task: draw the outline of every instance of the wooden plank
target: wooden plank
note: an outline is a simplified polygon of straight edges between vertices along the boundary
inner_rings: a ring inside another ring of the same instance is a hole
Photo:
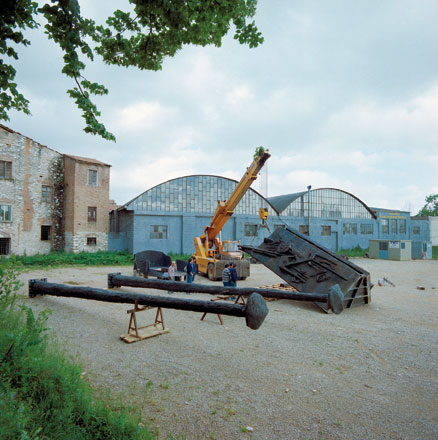
[[[120,339],[127,343],[131,343],[147,339],[164,334],[169,333],[169,329],[168,328],[164,329],[153,327],[149,327],[147,328],[139,329],[138,332],[138,338],[136,335],[132,334],[124,334],[120,336]]]

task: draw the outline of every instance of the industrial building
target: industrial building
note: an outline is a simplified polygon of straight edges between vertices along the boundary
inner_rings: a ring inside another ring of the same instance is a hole
[[[304,234],[309,234],[312,239],[333,251],[357,247],[368,248],[370,240],[410,240],[422,243],[430,241],[429,221],[411,217],[409,212],[368,207],[365,203],[350,193],[334,188],[321,188],[266,199],[260,193],[250,188],[237,207],[234,214],[227,223],[222,232],[222,239],[240,240],[242,244],[257,245],[276,228],[285,224]],[[226,200],[230,195],[237,184],[235,180],[219,176],[203,175],[192,175],[169,180],[146,191],[128,202],[110,214],[109,250],[127,249],[134,253],[147,249],[169,252],[190,254],[194,252],[193,238],[202,234],[205,226],[209,225],[217,204],[217,200]],[[260,207],[268,208],[269,215],[266,227],[262,227],[258,214]]]
[[[219,200],[227,200],[237,184],[235,180],[215,175],[191,175],[170,180],[147,190],[117,209],[110,205],[109,193],[110,165],[94,159],[62,154],[0,124],[0,255],[46,253],[55,248],[73,252],[103,250],[128,250],[134,253],[147,249],[191,255],[194,251],[193,238],[202,235],[205,227],[209,225]],[[323,188],[266,198],[251,187],[236,207],[234,214],[222,229],[222,239],[238,240],[247,245],[257,245],[276,228],[285,224],[304,234],[333,251],[356,247],[369,248],[369,240],[381,240],[381,255],[386,255],[385,246],[396,246],[391,242],[411,240],[413,258],[431,258],[431,245],[438,246],[438,217],[411,217],[409,212],[369,207],[354,195],[340,189]],[[266,208],[269,215],[266,225],[262,226],[259,216],[259,208]]]

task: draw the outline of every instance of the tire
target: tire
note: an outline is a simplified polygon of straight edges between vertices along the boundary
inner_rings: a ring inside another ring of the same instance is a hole
[[[214,267],[215,266],[211,263],[209,263],[207,269],[207,276],[209,280],[215,281],[216,279],[214,272],[215,272]]]

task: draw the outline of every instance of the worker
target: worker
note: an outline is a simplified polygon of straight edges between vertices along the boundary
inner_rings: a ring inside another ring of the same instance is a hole
[[[187,283],[192,283],[193,281],[193,264],[192,266],[193,259],[194,258],[190,257],[186,266],[187,278]]]
[[[176,266],[176,262],[174,261],[172,261],[170,267],[169,265],[168,272],[169,280],[171,281],[175,281]],[[175,293],[172,291],[168,291],[168,295],[169,294]]]
[[[237,287],[237,282],[238,276],[236,267],[237,267],[235,263],[231,263],[229,268],[230,274],[230,286],[235,287]]]
[[[229,268],[230,265],[226,263],[224,269],[222,273],[222,277],[223,285],[226,286],[230,286],[231,276],[231,274]]]

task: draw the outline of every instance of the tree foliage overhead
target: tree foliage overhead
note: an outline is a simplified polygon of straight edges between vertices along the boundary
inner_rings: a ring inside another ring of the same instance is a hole
[[[438,216],[438,194],[431,194],[425,198],[426,203],[423,208],[419,211],[418,215],[421,216]]]
[[[73,80],[74,86],[66,92],[76,101],[86,123],[84,131],[111,140],[116,140],[98,120],[100,113],[91,99],[92,95],[105,95],[109,91],[101,84],[88,80],[84,75],[87,59],[93,62],[95,55],[100,55],[106,64],[157,71],[161,69],[165,58],[174,56],[184,45],[192,44],[203,46],[210,45],[219,46],[233,24],[235,29],[234,37],[240,43],[255,47],[263,42],[263,37],[251,19],[255,14],[258,0],[125,0],[126,7],[134,12],[117,10],[106,20],[105,25],[98,25],[94,20],[81,16],[79,0],[52,0],[46,3],[28,0],[0,0],[0,120],[9,120],[9,112],[13,109],[29,114],[29,101],[20,93],[14,80],[17,72],[12,65],[4,62],[18,59],[17,47],[32,44],[24,35],[25,30],[39,28],[38,16],[45,17],[44,33],[62,48],[64,64],[62,72]]]

